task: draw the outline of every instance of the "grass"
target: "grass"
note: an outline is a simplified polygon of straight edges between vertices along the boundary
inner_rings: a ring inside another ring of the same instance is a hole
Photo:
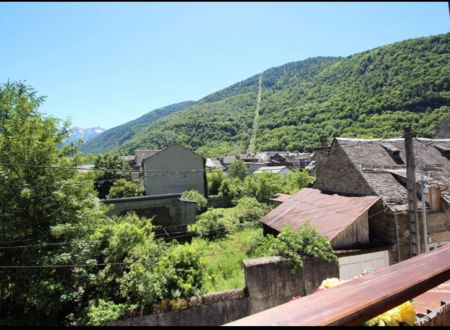
[[[203,259],[207,266],[208,278],[206,287],[208,293],[220,292],[232,289],[245,287],[245,279],[242,261],[248,258],[246,252],[253,237],[257,235],[262,235],[262,228],[247,228],[229,235],[226,239],[211,242],[197,237],[193,239],[191,245],[200,251],[202,251]]]

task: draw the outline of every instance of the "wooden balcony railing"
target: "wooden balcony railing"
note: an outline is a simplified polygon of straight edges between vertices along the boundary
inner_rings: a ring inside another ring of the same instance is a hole
[[[373,272],[363,277],[349,281],[332,288],[317,292],[301,298],[226,324],[226,326],[253,326],[261,325],[304,326],[351,325],[361,325],[366,321],[419,295],[450,279],[450,244],[443,247]]]

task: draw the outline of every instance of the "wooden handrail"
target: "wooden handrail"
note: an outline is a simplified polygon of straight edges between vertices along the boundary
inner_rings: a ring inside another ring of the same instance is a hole
[[[366,321],[417,296],[450,279],[450,244],[440,248],[376,271],[358,279],[353,279],[332,288],[317,292],[301,298],[226,324],[226,326],[241,326],[268,325],[301,326],[352,325],[361,325]]]

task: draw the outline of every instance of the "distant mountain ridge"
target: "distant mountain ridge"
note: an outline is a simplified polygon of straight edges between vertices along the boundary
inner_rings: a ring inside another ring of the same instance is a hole
[[[101,152],[114,150],[124,154],[132,154],[136,148],[151,149],[163,149],[169,140],[183,145],[205,156],[215,156],[246,151],[252,138],[256,151],[273,150],[308,151],[319,145],[320,136],[326,136],[329,142],[334,137],[381,138],[402,136],[404,127],[411,124],[417,136],[434,137],[436,124],[450,114],[450,33],[433,36],[411,39],[376,48],[346,57],[317,57],[290,63],[267,70],[203,98],[185,108],[141,126],[131,134],[122,133],[109,148],[98,148]],[[255,110],[259,94],[261,96],[257,116]],[[91,142],[99,139],[103,134]]]
[[[126,141],[133,138],[134,136],[140,129],[149,125],[153,122],[159,119],[186,108],[192,105],[195,101],[186,101],[174,104],[153,110],[138,118],[129,122],[107,130],[102,134],[82,145],[80,150],[86,153],[97,153],[117,151],[118,147]]]
[[[77,142],[79,139],[83,139],[84,142],[88,141],[97,136],[105,131],[106,130],[100,127],[86,128],[84,128],[74,127],[71,135],[67,137],[64,141],[65,144],[73,142]]]

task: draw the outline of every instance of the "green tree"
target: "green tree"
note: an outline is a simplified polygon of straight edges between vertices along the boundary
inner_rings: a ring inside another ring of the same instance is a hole
[[[267,202],[274,194],[282,192],[286,192],[286,186],[283,177],[277,175],[273,173],[259,173],[251,176],[246,177],[243,183],[243,190],[245,196],[254,197],[261,202]]]
[[[63,139],[68,135],[68,123],[64,123],[63,128],[59,128],[59,121],[52,117],[43,117],[37,110],[44,100],[30,87],[18,82],[0,85],[0,201],[0,242],[9,246],[30,246],[26,248],[0,249],[0,264],[15,266],[36,266],[57,263],[63,260],[68,250],[66,244],[70,244],[70,236],[55,234],[55,227],[75,228],[80,222],[92,223],[102,217],[103,209],[97,205],[90,177],[77,174],[76,167],[80,165],[80,154],[69,145],[61,147]],[[0,317],[5,323],[17,321],[21,323],[45,324],[52,322],[61,317],[68,308],[67,300],[68,288],[71,288],[73,272],[70,268],[55,269],[51,268],[13,268],[0,271]]]
[[[208,195],[216,195],[219,193],[219,189],[225,177],[222,172],[214,171],[210,172],[207,172],[208,193]]]
[[[98,192],[98,197],[102,199],[106,198],[112,186],[114,181],[118,179],[123,179],[131,181],[131,170],[129,165],[127,162],[123,161],[119,154],[104,154],[96,156],[94,169],[95,169],[97,173],[96,177],[95,188]]]
[[[257,198],[251,197],[244,197],[239,199],[236,206],[234,214],[235,222],[239,224],[247,224],[260,225],[259,221],[265,214],[269,212],[270,208],[266,204],[258,202]]]
[[[197,231],[199,232],[201,237],[210,240],[215,240],[225,238],[227,234],[233,230],[233,224],[231,220],[224,216],[223,211],[218,209],[212,209],[204,213],[199,216],[196,222]]]
[[[112,186],[107,197],[108,199],[117,198],[133,197],[142,196],[144,193],[144,186],[142,182],[136,182],[128,181],[124,179],[118,179],[120,180],[114,181]]]
[[[228,200],[229,202],[234,203],[241,197],[242,197],[242,181],[237,178],[225,178],[222,182],[220,187],[219,190],[219,196],[220,196]]]
[[[238,159],[237,158],[230,166],[228,170],[229,177],[232,178],[237,178],[241,180],[243,180],[247,175],[247,171],[245,163],[242,160]]]
[[[312,183],[314,182],[315,178],[314,176],[310,175],[309,171],[301,169],[302,170],[297,170],[286,175],[284,178],[286,181],[286,185],[285,189],[288,193],[292,194],[297,192],[301,189],[305,187],[307,187]]]

